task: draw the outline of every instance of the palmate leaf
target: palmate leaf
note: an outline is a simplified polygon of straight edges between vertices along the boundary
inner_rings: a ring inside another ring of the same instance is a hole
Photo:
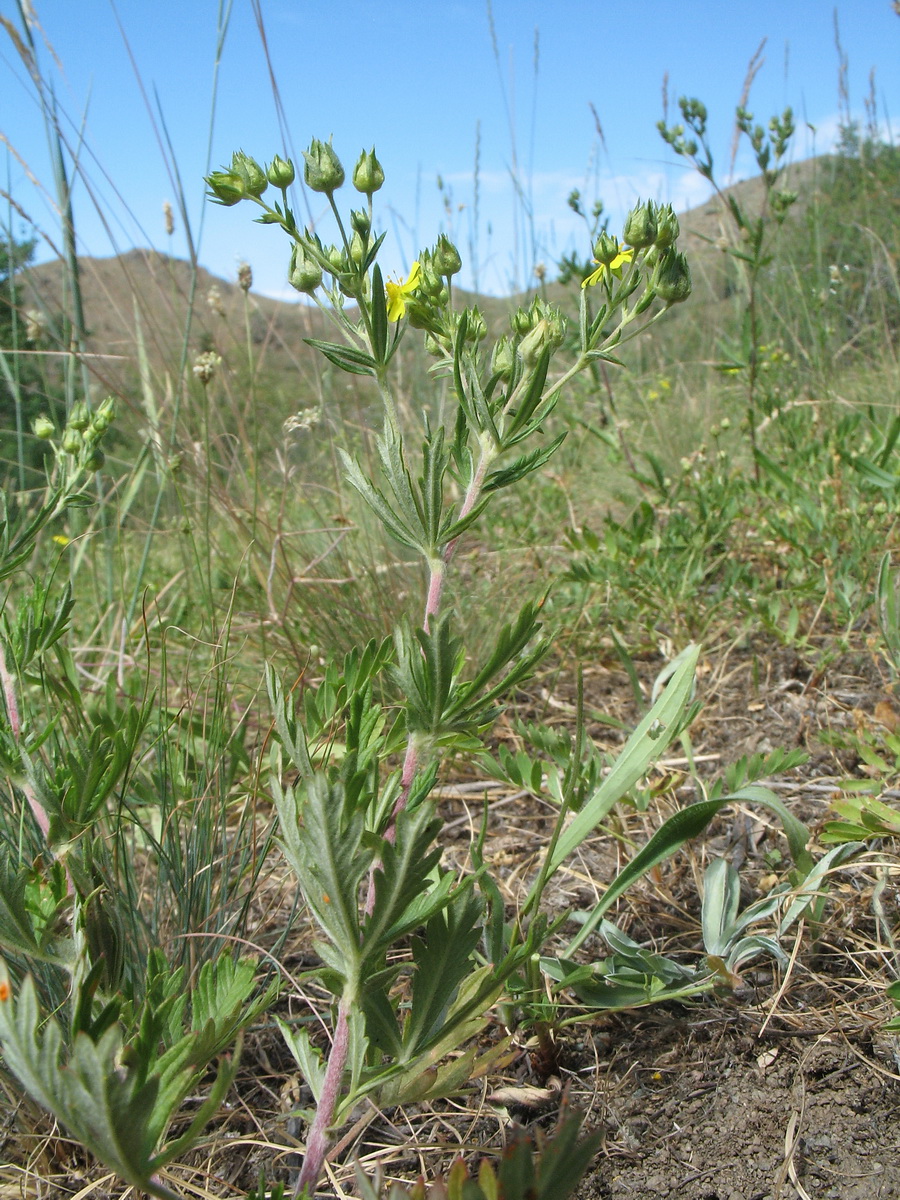
[[[360,928],[358,892],[375,854],[374,848],[363,844],[365,830],[363,814],[358,811],[346,813],[344,789],[339,782],[330,782],[320,775],[315,775],[298,789],[272,786],[280,823],[282,849],[295,873],[304,896],[318,922],[334,945],[338,955],[329,957],[330,965],[343,964],[340,968],[345,975],[355,975],[360,961]]]
[[[455,687],[463,661],[462,642],[450,632],[451,617],[448,613],[432,624],[431,630],[411,629],[408,623],[399,623],[394,631],[395,661],[390,673],[406,701],[406,725],[412,731],[434,736],[449,731],[446,715],[454,695]]]
[[[383,841],[380,850],[380,865],[374,874],[375,898],[373,910],[361,929],[361,952],[364,962],[377,968],[381,965],[380,960],[390,944],[403,934],[402,919],[410,904],[433,886],[432,873],[441,857],[441,848],[434,843],[442,824],[430,805],[422,803],[412,812],[407,809],[398,814],[395,827],[397,836],[394,844]]]
[[[0,861],[0,946],[9,951],[32,956],[38,949],[39,945],[33,923],[25,902],[25,887],[27,874],[25,870],[15,871],[9,859],[5,857]]]
[[[516,483],[544,465],[557,451],[567,436],[566,430],[545,447],[541,447],[518,457],[506,467],[492,471],[488,476],[485,485],[485,492],[500,490]]]
[[[472,955],[482,934],[480,923],[483,906],[471,889],[467,895],[456,900],[427,924],[423,938],[412,939],[412,950],[415,967],[410,1008],[403,1032],[402,1058],[409,1059],[421,1051],[435,1034],[445,1029],[447,1012],[462,981],[472,969]]]
[[[341,455],[348,481],[366,502],[382,523],[389,534],[403,545],[423,553],[428,553],[421,534],[416,528],[417,519],[415,515],[411,519],[395,510],[382,492],[371,483],[359,466],[345,451],[341,450]]]
[[[537,643],[526,653],[527,648],[542,627],[538,617],[540,603],[528,602],[520,611],[515,621],[502,627],[489,657],[473,679],[460,687],[458,697],[447,713],[450,719],[472,720],[491,704],[528,674],[550,646],[546,641]]]
[[[31,1096],[55,1116],[90,1152],[134,1187],[167,1200],[175,1196],[155,1176],[161,1167],[190,1145],[223,1098],[236,1073],[237,1059],[222,1062],[213,1090],[184,1135],[158,1150],[158,1138],[200,1076],[195,1066],[187,1067],[165,1081],[160,1073],[146,1073],[146,1062],[133,1062],[123,1050],[121,1029],[114,1025],[95,1040],[83,1033],[77,1034],[71,1047],[66,1049],[60,1027],[52,1018],[42,1026],[32,977],[26,977],[18,997],[12,997],[8,976],[2,967],[0,985],[6,998],[0,1001],[0,1045],[6,1064],[19,1078]]]

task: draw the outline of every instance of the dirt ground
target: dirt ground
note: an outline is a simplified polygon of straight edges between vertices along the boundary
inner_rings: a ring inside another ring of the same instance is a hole
[[[562,1042],[560,1080],[604,1140],[594,1169],[578,1193],[585,1200],[627,1200],[632,1197],[677,1197],[682,1200],[875,1200],[900,1197],[900,1039],[880,1029],[891,1012],[880,991],[892,976],[873,908],[875,889],[889,926],[900,935],[900,870],[894,847],[882,846],[882,866],[873,855],[853,863],[832,879],[830,907],[818,940],[807,931],[795,942],[790,970],[778,973],[763,958],[730,995],[624,1013],[581,1028],[580,1035]],[[841,778],[866,776],[852,748],[830,746],[822,734],[872,728],[897,712],[884,665],[865,646],[818,669],[788,650],[762,643],[706,657],[698,673],[703,710],[690,735],[699,773],[710,781],[740,757],[777,748],[806,750],[808,763],[767,784],[816,832],[830,812]],[[727,854],[740,867],[748,902],[758,895],[774,850],[785,848],[777,823],[750,807],[731,810],[700,841],[620,907],[615,920],[636,939],[664,953],[699,947],[696,882],[710,853]],[[507,859],[513,881],[529,844],[539,843],[544,819],[513,804],[495,807],[493,861]],[[587,706],[623,719],[628,730],[640,714],[623,670],[598,666],[585,677]],[[608,878],[616,851],[601,839],[584,852],[558,902],[565,906],[593,899],[588,881]],[[560,684],[542,689],[543,717],[571,718],[571,701]],[[541,1086],[526,1053],[511,1084]],[[684,771],[678,746],[670,747],[660,773]],[[674,790],[682,803],[696,798],[696,787],[686,774]],[[535,1114],[512,1103],[505,1114],[527,1123]],[[615,745],[607,725],[590,729],[595,741]],[[639,666],[648,686],[660,663]]]
[[[762,1035],[751,1008],[737,1014],[714,1010],[678,1016],[655,1015],[620,1024],[609,1034],[608,1058],[599,1072],[595,1117],[604,1132],[604,1145],[595,1170],[579,1194],[599,1200],[625,1200],[636,1196],[677,1197],[681,1200],[819,1200],[877,1200],[900,1196],[900,1064],[887,1040],[869,1029],[820,1031],[820,1020],[788,1026],[774,1021]]]
[[[620,1014],[593,1036],[592,1063],[577,1070],[592,1123],[604,1131],[604,1143],[595,1168],[579,1195],[592,1200],[624,1200],[635,1196],[706,1200],[877,1200],[900,1196],[900,1039],[880,1030],[890,1011],[879,991],[888,981],[884,949],[873,915],[873,891],[880,869],[865,859],[832,879],[832,904],[818,942],[807,935],[796,943],[790,971],[773,975],[770,964],[746,976],[738,990],[724,999]],[[826,745],[822,733],[873,727],[877,715],[890,722],[897,708],[881,663],[864,648],[816,671],[790,652],[762,645],[705,662],[704,710],[692,733],[695,753],[711,776],[743,755],[776,747],[806,749],[810,761],[770,785],[815,832],[828,814],[841,777],[865,777],[865,768],[851,751]],[[738,811],[712,829],[704,850],[737,853],[751,890],[760,882],[765,852],[781,837],[759,813]],[[656,913],[647,899],[634,902],[634,923],[653,939],[666,940],[667,920],[686,901],[676,880],[668,880]],[[888,886],[878,893],[890,928],[900,934],[900,875],[895,854],[887,853]]]

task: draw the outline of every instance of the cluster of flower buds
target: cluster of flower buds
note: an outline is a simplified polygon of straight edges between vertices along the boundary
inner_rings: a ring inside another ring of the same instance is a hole
[[[292,286],[302,293],[312,296],[321,285],[326,274],[330,275],[343,294],[357,300],[366,295],[369,287],[368,272],[373,262],[378,243],[371,233],[371,196],[382,187],[386,175],[373,149],[360,154],[351,176],[353,187],[368,200],[367,208],[351,211],[349,238],[340,246],[324,246],[318,236],[307,229],[301,232],[287,203],[287,190],[295,180],[295,164],[276,155],[265,170],[252,158],[241,151],[234,153],[230,166],[207,176],[212,201],[228,206],[249,198],[265,209],[259,223],[281,225],[294,241],[288,278]],[[303,153],[303,180],[310,190],[327,196],[333,205],[333,195],[346,181],[346,171],[331,142],[314,139]],[[271,205],[261,197],[270,184],[283,193],[283,202]],[[458,254],[455,268],[450,260],[441,265],[441,272],[449,276],[458,266]]]
[[[99,471],[106,460],[100,444],[115,417],[115,400],[108,396],[92,414],[84,401],[76,402],[72,408],[62,435],[60,446],[62,453],[77,460],[78,465],[91,472]],[[33,423],[34,435],[43,440],[51,440],[57,431],[54,424],[47,416],[38,416]]]
[[[511,324],[515,338],[515,350],[526,367],[531,367],[536,365],[546,350],[553,351],[563,343],[565,336],[566,322],[559,309],[536,296],[528,308],[518,308],[511,318]]]
[[[245,199],[260,199],[270,184],[285,193],[295,180],[295,169],[293,163],[276,155],[265,170],[255,159],[241,151],[233,153],[230,166],[210,174],[206,179],[213,201],[229,207]],[[304,151],[304,181],[310,190],[330,196],[345,183],[345,170],[331,143],[313,139],[308,150]],[[381,188],[385,178],[383,169],[373,150],[362,152],[352,173],[352,183],[357,190],[368,197]]]
[[[441,234],[435,246],[421,252],[414,269],[406,283],[398,285],[388,284],[389,318],[396,319],[405,312],[412,327],[426,331],[429,336],[425,344],[430,352],[439,357],[451,352],[459,315],[449,308],[450,280],[461,268],[461,258],[455,245],[445,234]],[[487,327],[483,317],[476,309],[469,313],[466,331],[466,341],[474,343],[486,337]],[[402,308],[397,305],[397,299],[402,300]]]
[[[206,180],[214,201],[225,206],[232,206],[243,200],[252,198],[259,199],[267,189],[269,181],[266,173],[256,160],[241,151],[236,151],[232,156],[231,166],[211,174]]]
[[[594,244],[594,258],[597,268],[583,282],[583,288],[604,281],[611,287],[611,277],[621,277],[624,267],[633,262],[637,254],[650,272],[645,292],[639,304],[645,310],[656,296],[669,306],[687,299],[692,289],[690,270],[685,256],[674,248],[680,231],[678,218],[670,204],[660,205],[648,200],[635,206],[627,216],[623,230],[623,244],[604,231]],[[632,282],[632,289],[638,283],[636,277]]]

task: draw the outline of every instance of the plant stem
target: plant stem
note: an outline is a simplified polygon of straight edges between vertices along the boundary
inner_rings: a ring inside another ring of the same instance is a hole
[[[350,1033],[348,1016],[350,1004],[345,993],[341,998],[333,1041],[314,1118],[309,1130],[303,1164],[295,1188],[295,1198],[311,1191],[319,1180],[330,1143],[329,1131],[333,1122],[349,1050]]]
[[[17,744],[20,740],[21,722],[16,691],[16,681],[8,669],[3,644],[0,640],[0,679],[13,739]],[[23,780],[20,785],[45,842],[49,840],[49,819],[46,811],[38,799],[29,780]]]
[[[444,545],[441,555],[430,562],[430,575],[423,626],[427,633],[430,629],[430,621],[439,612],[446,575],[446,570],[452,559],[461,534]],[[459,514],[458,520],[464,519],[478,502],[481,496],[488,470],[498,454],[492,443],[483,442],[480,460],[468,486]]]

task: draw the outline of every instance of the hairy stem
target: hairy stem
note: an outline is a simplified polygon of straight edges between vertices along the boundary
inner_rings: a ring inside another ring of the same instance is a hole
[[[305,1193],[311,1194],[321,1175],[330,1142],[330,1130],[333,1123],[349,1051],[350,1033],[348,1016],[350,1004],[345,995],[341,997],[334,1036],[315,1116],[308,1132],[305,1155],[294,1193],[297,1198]]]
[[[14,739],[18,741],[20,733],[20,718],[17,699],[15,682],[7,667],[3,645],[0,640],[0,682],[2,688],[11,730]]]
[[[2,689],[11,731],[15,742],[20,740],[21,723],[15,679],[8,669],[3,644],[0,640],[0,685]],[[49,819],[46,811],[38,799],[30,782],[26,780],[20,784],[33,815],[45,840],[49,838]]]
[[[446,575],[446,571],[451,562],[461,535],[448,542],[443,549],[441,556],[430,564],[430,578],[423,623],[426,633],[430,628],[430,622],[439,612]],[[468,486],[459,514],[459,520],[464,519],[478,502],[482,493],[487,473],[497,454],[493,446],[484,445],[479,463]]]

